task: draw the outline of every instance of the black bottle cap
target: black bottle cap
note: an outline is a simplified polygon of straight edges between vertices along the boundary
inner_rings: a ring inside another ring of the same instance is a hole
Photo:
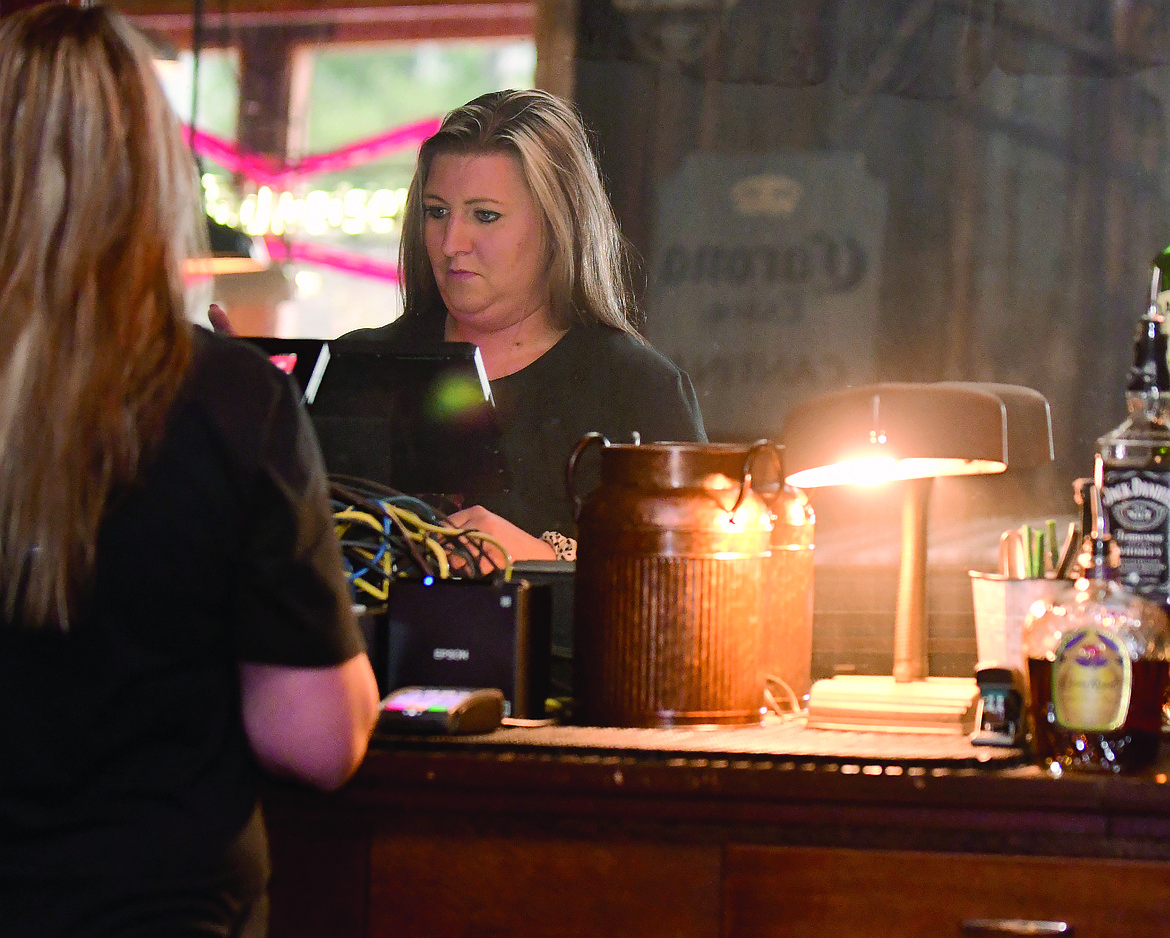
[[[981,662],[975,666],[975,679],[980,688],[1001,686],[1012,687],[1018,684],[1020,677],[1017,671],[1008,665],[997,662]]]
[[[1170,365],[1168,361],[1168,345],[1163,316],[1152,307],[1139,322],[1135,339],[1133,363],[1128,375],[1127,392],[1143,392],[1155,390],[1161,393],[1170,393]]]

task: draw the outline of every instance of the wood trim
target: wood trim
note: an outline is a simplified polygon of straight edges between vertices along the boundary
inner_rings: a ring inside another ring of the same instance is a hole
[[[364,0],[327,0],[321,3],[310,0],[244,0],[240,2],[206,4],[202,43],[206,47],[229,46],[240,31],[276,27],[317,27],[329,42],[415,41],[432,39],[532,36],[536,30],[537,0],[461,0],[457,3],[434,0],[399,0],[381,5]],[[165,37],[178,49],[192,46],[193,13],[191,3],[177,0],[122,0],[118,7],[140,28]]]
[[[269,785],[264,804],[273,846],[272,938],[367,938],[388,933],[582,938],[594,934],[709,938],[817,933],[907,938],[954,933],[958,923],[988,918],[1069,919],[1083,938],[1161,934],[1170,849],[1165,769],[1136,777],[1072,776],[1054,780],[1034,767],[911,776],[865,774],[715,757],[662,760],[635,748],[593,757],[552,752],[494,752],[442,741],[407,751],[374,747],[354,779],[339,793],[323,794],[282,782]],[[1128,889],[1126,902],[1102,902],[1118,889]],[[1110,910],[1116,906],[1122,927],[1111,928]]]
[[[275,20],[307,13],[316,13],[327,19],[358,17],[372,19],[412,16],[418,17],[464,15],[472,16],[490,14],[493,9],[520,6],[535,6],[527,0],[382,0],[263,0],[214,0],[206,6],[208,14],[248,17],[264,17]],[[173,16],[190,18],[192,11],[190,0],[121,0],[117,4],[118,10],[132,17]]]

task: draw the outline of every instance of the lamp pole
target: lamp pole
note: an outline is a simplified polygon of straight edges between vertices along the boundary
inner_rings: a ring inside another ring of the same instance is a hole
[[[928,674],[926,602],[926,568],[929,501],[933,478],[905,479],[902,519],[901,557],[897,605],[895,619],[893,676],[896,682],[905,683],[925,679]]]

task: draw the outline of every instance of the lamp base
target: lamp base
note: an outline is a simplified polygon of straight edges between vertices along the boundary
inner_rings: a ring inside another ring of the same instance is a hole
[[[809,728],[876,732],[966,735],[973,732],[979,692],[974,678],[927,677],[921,680],[899,683],[890,676],[844,675],[816,681],[810,691],[807,724]]]

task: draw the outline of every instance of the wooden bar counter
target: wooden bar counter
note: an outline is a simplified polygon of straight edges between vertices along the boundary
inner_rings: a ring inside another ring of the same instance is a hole
[[[608,730],[577,727],[501,730],[491,736],[446,739],[378,737],[357,776],[339,794],[323,795],[290,786],[272,786],[265,798],[273,855],[271,938],[386,936],[672,936],[867,936],[871,938],[967,935],[1050,934],[1139,937],[1170,935],[1170,763],[1140,777],[1050,776],[1028,764],[1023,752],[972,747],[965,739],[826,732],[785,724],[727,730]]]

